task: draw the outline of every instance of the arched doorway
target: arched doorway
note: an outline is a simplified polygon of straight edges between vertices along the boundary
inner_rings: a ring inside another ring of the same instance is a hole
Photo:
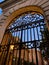
[[[4,45],[2,41],[3,46],[2,44],[3,48],[3,52],[4,51],[2,60],[1,61],[0,63],[3,65],[23,65],[27,64],[31,65],[35,64],[33,65],[43,65],[43,61],[41,56],[40,45],[42,41],[44,38],[43,33],[42,35],[42,31],[44,31],[46,26],[45,27],[45,23],[44,16],[40,13],[35,11],[31,12],[33,11],[28,11],[24,13],[21,13],[18,17],[13,19],[12,21],[14,22],[10,23],[11,24],[7,27],[5,35],[7,39],[8,38],[8,41],[6,40],[4,43]],[[2,40],[4,41],[4,39]],[[4,61],[3,59],[4,58]],[[2,61],[3,60],[3,63]]]

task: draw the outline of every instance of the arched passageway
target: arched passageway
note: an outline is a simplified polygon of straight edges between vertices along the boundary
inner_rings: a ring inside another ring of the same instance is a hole
[[[41,14],[43,14],[42,10],[39,10],[35,9],[35,11],[30,10],[30,12],[29,10],[28,12],[29,8],[28,6],[27,11],[26,10],[24,14],[23,12],[22,14],[21,9],[20,12],[18,12],[19,14],[21,12],[21,13],[21,14],[19,16],[15,16],[15,18],[13,17],[14,18],[10,20],[8,18],[9,21],[8,26],[8,28],[6,24],[7,29],[6,27],[6,32],[2,41],[1,48],[1,58],[2,58],[0,62],[1,65],[26,65],[24,64],[33,65],[43,65],[43,63],[44,65],[43,60],[40,48],[41,48],[40,45],[45,43],[42,41],[45,40],[44,34],[41,32],[44,32],[46,30],[46,26],[44,18],[45,17]],[[10,26],[9,24],[10,22]],[[4,57],[4,61],[3,59]]]

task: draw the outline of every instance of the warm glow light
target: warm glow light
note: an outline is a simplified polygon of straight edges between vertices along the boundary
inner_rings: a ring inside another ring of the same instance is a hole
[[[13,50],[14,46],[15,45],[10,45],[10,49]]]
[[[45,59],[44,61],[44,65],[48,65],[48,63]]]

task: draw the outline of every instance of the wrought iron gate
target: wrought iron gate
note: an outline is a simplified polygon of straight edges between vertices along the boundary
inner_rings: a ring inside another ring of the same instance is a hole
[[[33,60],[34,62],[33,55],[34,52],[32,51],[35,51],[36,57],[36,65],[38,65],[38,61],[37,50],[40,51],[40,45],[42,41],[44,38],[43,34],[40,32],[45,30],[45,24],[44,19],[39,19],[41,20],[37,20],[33,22],[25,23],[21,22],[21,25],[19,21],[17,25],[19,26],[14,26],[13,28],[7,29],[7,32],[10,32],[13,36],[12,35],[10,39],[8,39],[8,43],[5,45],[0,45],[0,65],[23,65],[27,64],[30,65],[34,65],[34,64]],[[18,37],[18,41],[16,40]],[[12,40],[12,38],[13,38],[13,39]]]

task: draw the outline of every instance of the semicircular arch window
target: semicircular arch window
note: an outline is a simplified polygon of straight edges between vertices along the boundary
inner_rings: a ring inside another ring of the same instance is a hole
[[[26,46],[27,44],[27,42],[29,41],[32,42],[30,41],[36,41],[37,45],[40,46],[40,43],[43,38],[42,33],[41,35],[41,30],[44,31],[45,22],[44,21],[44,17],[40,14],[26,14],[22,16],[21,16],[9,25],[8,29],[12,34],[13,35],[11,36],[18,37],[23,41],[21,42],[26,42]],[[30,42],[28,45],[29,49],[30,48],[33,46]],[[22,38],[21,36],[22,33]],[[35,42],[33,42],[33,43],[34,43]],[[38,43],[39,43],[39,44],[38,45]]]
[[[20,26],[26,24],[33,22],[38,21],[42,19],[43,19],[45,18],[41,15],[35,14],[31,15],[33,14],[27,14],[23,16],[21,16],[12,23],[11,23],[9,27],[8,26],[9,29],[15,27],[16,26]]]

